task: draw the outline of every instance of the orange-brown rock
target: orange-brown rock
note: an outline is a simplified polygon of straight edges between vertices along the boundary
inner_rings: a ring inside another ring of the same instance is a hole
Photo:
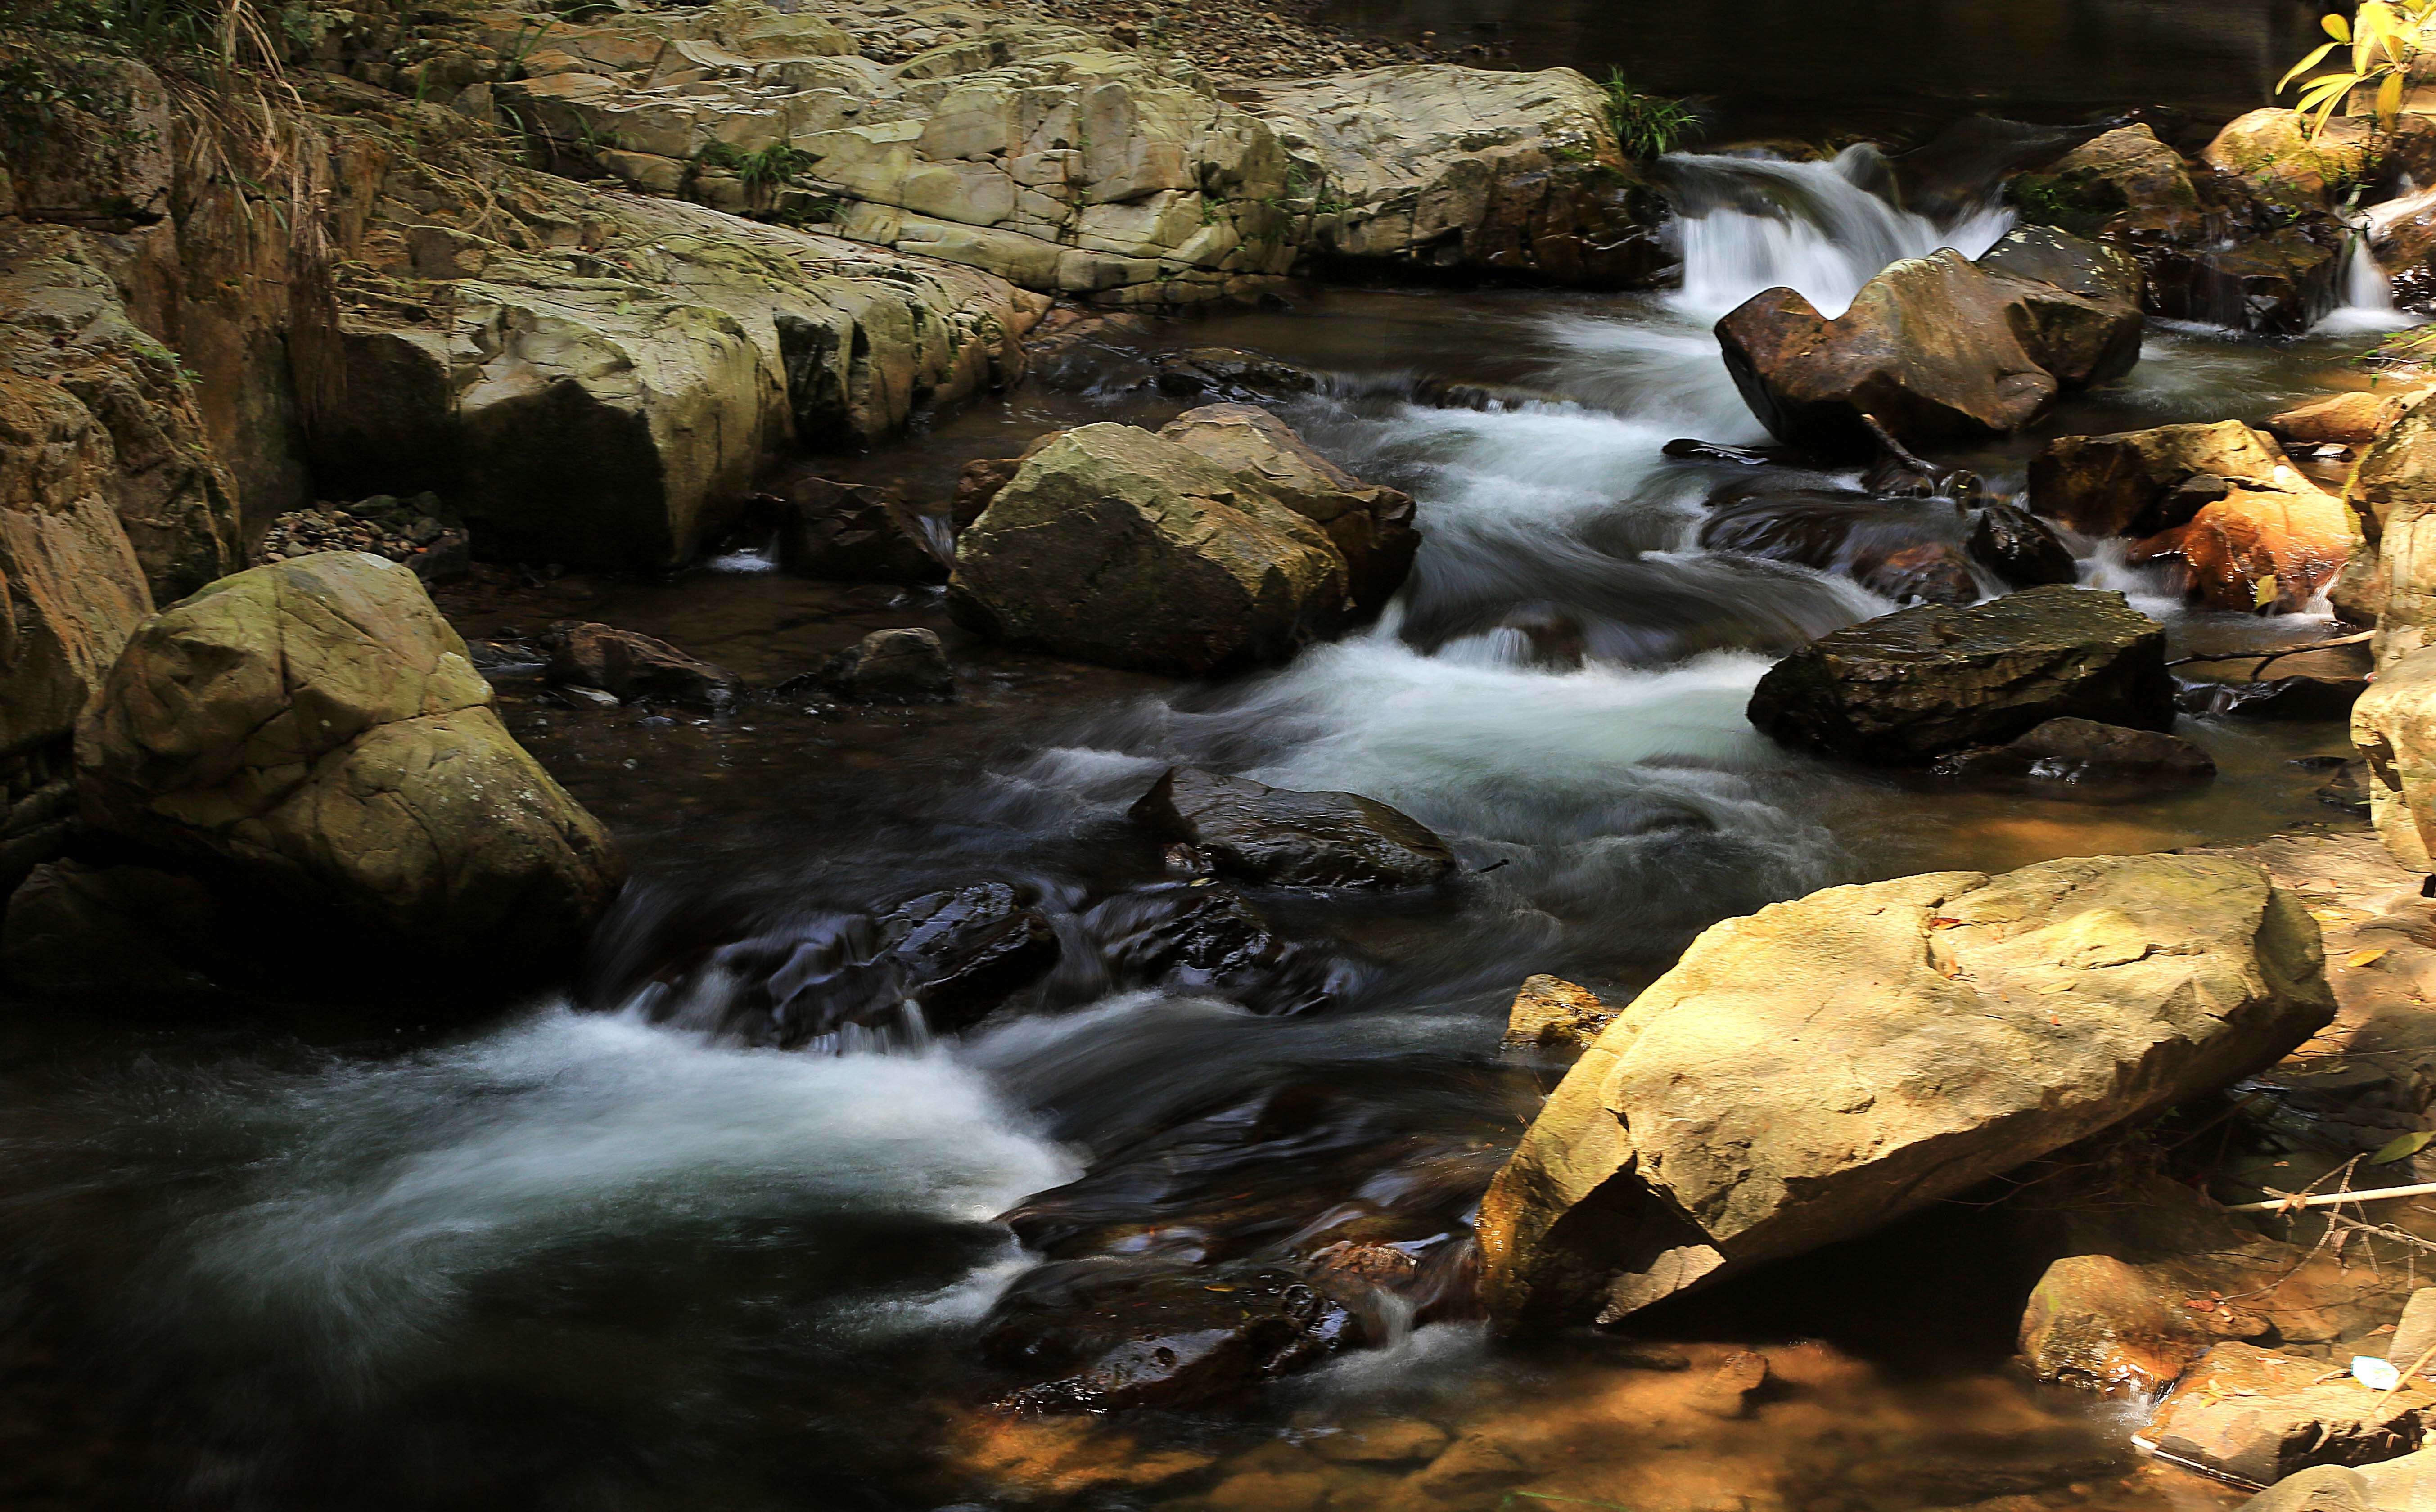
[[[2370,1390],[2345,1373],[2330,1372],[2323,1360],[2296,1357],[2236,1341],[2215,1346],[2180,1382],[2136,1441],[2167,1460],[2263,1487],[2301,1469],[2320,1465],[2365,1465],[2394,1458],[2419,1447],[2436,1418],[2436,1396],[2412,1383],[2390,1393]]]
[[[2202,506],[2189,522],[2141,541],[2132,547],[2130,558],[2136,563],[2179,556],[2190,569],[2190,592],[2205,608],[2233,611],[2271,608],[2277,612],[2297,612],[2328,586],[2343,567],[2359,537],[2352,511],[2340,499],[2318,490],[2236,488],[2223,499]]]

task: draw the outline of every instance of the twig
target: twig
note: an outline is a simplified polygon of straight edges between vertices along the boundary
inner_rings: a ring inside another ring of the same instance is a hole
[[[2229,1212],[2267,1212],[2332,1206],[2349,1202],[2358,1202],[2436,1193],[2436,1182],[2365,1190],[2351,1190],[2306,1196],[2265,1189],[2272,1194],[2272,1200],[2229,1206],[2225,1210]]]
[[[2290,654],[2339,648],[2363,643],[2372,639],[2375,633],[2369,631],[2325,640],[2288,647],[2266,653],[2246,652],[2192,655],[2167,661],[2168,668],[2200,663],[2228,662],[2258,658],[2250,674],[2254,678],[2269,663]]]

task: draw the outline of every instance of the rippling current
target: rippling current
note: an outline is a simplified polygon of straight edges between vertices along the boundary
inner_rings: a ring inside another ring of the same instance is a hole
[[[44,1444],[15,1474],[36,1490],[143,1506],[926,1507],[1040,1496],[1107,1506],[1164,1503],[1159,1482],[1121,1469],[1367,1411],[1542,1416],[1579,1397],[1598,1359],[1531,1360],[1487,1344],[1453,1285],[1381,1300],[1357,1352],[1244,1408],[1144,1417],[1096,1481],[1035,1445],[1010,1464],[976,1404],[1007,1382],[972,1346],[990,1310],[1038,1263],[995,1219],[1053,1190],[1122,1245],[1250,1261],[1359,1217],[1458,1275],[1468,1208],[1556,1069],[1495,1055],[1504,1007],[1523,975],[1556,970],[1627,996],[1714,920],[1841,879],[2249,833],[2310,808],[2288,758],[2340,747],[2330,729],[2205,721],[2196,731],[2228,773],[2218,793],[2112,811],[1955,793],[1833,773],[1757,738],[1741,711],[1760,672],[1799,641],[1893,607],[1839,576],[1698,550],[1692,536],[1719,469],[1662,457],[1667,440],[1763,441],[1719,362],[1710,322],[1751,292],[1788,283],[1832,313],[1892,258],[1993,244],[2007,215],[1967,196],[1941,220],[1894,209],[1873,148],[1816,164],[1696,156],[1669,164],[1683,206],[1684,287],[1653,299],[1343,292],[1287,313],[1228,316],[1106,352],[1102,380],[978,408],[873,468],[938,486],[966,456],[1006,455],[1041,429],[1091,418],[1164,418],[1126,375],[1157,344],[1238,341],[1338,374],[1286,415],[1353,472],[1415,494],[1426,542],[1411,582],[1377,624],[1271,671],[1206,686],[1089,674],[968,646],[986,694],[961,710],[832,721],[768,708],[691,726],[575,718],[511,691],[517,732],[640,846],[639,877],[571,995],[468,1030],[360,1041],[269,1027],[20,1025],[0,1132],[0,1244],[27,1345],[4,1383]],[[1426,899],[1261,898],[1295,960],[1244,988],[1147,983],[1112,963],[1124,903],[1174,886],[1122,812],[1173,762],[1385,799],[1450,837],[1466,876]],[[1975,1267],[1921,1277],[1881,1258],[1841,1271],[1849,1314],[1705,1319],[1685,1337],[1809,1338],[1782,1366],[1841,1402],[1781,1429],[1716,1428],[1708,1469],[1642,1506],[1767,1505],[1796,1469],[1831,1490],[1938,1434],[2081,1432],[1993,1376],[2010,1320],[1965,1296],[1925,1331],[1856,1271],[1913,1289]],[[719,952],[741,940],[841,938],[868,909],[987,881],[1038,904],[1065,948],[1048,978],[962,1034],[914,1021],[830,1034],[811,1051],[757,1047],[734,1028],[747,989]],[[2186,330],[2158,333],[2135,375],[2080,404],[2075,428],[2261,411],[2340,348],[2273,350]],[[773,575],[738,571],[614,591],[587,608],[746,669],[806,617]],[[2321,625],[2184,617],[2164,585],[2092,554],[2083,570],[2197,637],[2307,636]],[[1518,396],[1468,409],[1416,402],[1420,375],[1502,385]],[[935,602],[863,603],[871,622],[939,621]],[[1999,447],[1974,461],[2001,485],[2019,479],[2023,452]]]

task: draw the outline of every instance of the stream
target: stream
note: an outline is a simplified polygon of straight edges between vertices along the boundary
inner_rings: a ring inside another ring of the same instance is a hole
[[[320,1002],[203,1026],[144,1003],[115,1020],[22,1007],[0,1040],[0,1294],[18,1324],[1,1363],[12,1505],[263,1508],[817,1509],[1499,1507],[1493,1475],[1416,1501],[1405,1466],[1336,1451],[1366,1424],[1519,1443],[1565,1467],[1533,1494],[1640,1512],[1879,1512],[1914,1507],[2201,1509],[2239,1497],[2131,1453],[2137,1406],[2032,1387],[2005,1368],[2027,1284],[1989,1213],[1958,1205],[1638,1318],[1631,1332],[1503,1345],[1467,1309],[1470,1208],[1563,1066],[1496,1048],[1518,982],[1552,971],[1624,1001],[1715,920],[1839,881],[2203,843],[2335,820],[2307,759],[2348,750],[2335,721],[2187,718],[2222,775],[2196,793],[2112,805],[1992,793],[1835,767],[1772,746],[1742,716],[1754,681],[1800,640],[1894,608],[1843,578],[1696,548],[1703,501],[1733,466],[1664,458],[1670,439],[1762,443],[1708,328],[1750,293],[1789,283],[1832,314],[1892,258],[1993,244],[2010,217],[1982,193],[1937,220],[1888,204],[1873,148],[1819,162],[1697,155],[1669,165],[1685,209],[1682,287],[1649,296],[1354,287],[1096,337],[1019,390],[826,473],[944,498],[961,464],[1088,420],[1159,424],[1190,406],[1142,383],[1165,348],[1247,347],[1330,375],[1280,413],[1353,473],[1414,494],[1425,542],[1412,580],[1379,622],[1262,673],[1198,685],[1051,661],[955,632],[935,592],[804,582],[742,548],[664,582],[574,576],[443,600],[469,638],[580,616],[663,636],[760,685],[782,681],[875,627],[927,624],[948,636],[964,697],[916,708],[569,709],[527,677],[499,682],[510,727],[632,846],[636,875],[578,982],[501,1019],[433,1001],[427,1025],[401,1034],[350,1020],[343,983],[314,983]],[[1090,1416],[1008,1416],[985,1404],[1023,1381],[992,1331],[1011,1303],[1069,1308],[1121,1267],[1183,1266],[1218,1292],[1343,1237],[1407,1260],[1318,1367],[1219,1403]],[[1450,838],[1464,876],[1420,895],[1353,900],[1258,893],[1282,952],[1257,971],[1159,986],[1128,966],[1122,943],[1181,890],[1124,809],[1175,762],[1385,800]],[[1063,952],[1048,978],[960,1036],[914,1023],[777,1044],[732,946],[831,940],[864,911],[983,882],[1001,884],[1049,917]],[[2387,313],[2372,268],[2324,334],[2280,345],[2158,325],[2131,376],[2072,401],[2039,435],[2261,415],[2326,383]],[[2121,25],[2280,65],[2307,14],[2291,6],[2051,4],[2011,25]],[[2085,543],[2082,574],[2170,625],[2178,655],[2313,640],[2330,620],[2192,614],[2162,578]],[[1779,1394],[1743,1419],[1686,1410],[1680,1382],[1752,1344],[1767,1345]],[[1537,61],[1607,61],[1584,6],[1513,20]],[[1824,53],[1818,87],[1769,109],[1851,122],[1872,84]],[[2034,66],[2016,82],[2052,115],[2140,95],[2114,71],[2055,90]],[[2210,84],[2168,104],[2240,109],[2253,79],[2205,51],[2175,66]],[[1963,460],[2016,493],[2036,436]],[[1475,409],[1423,402],[1447,380],[1509,394]],[[1649,70],[1670,87],[1691,65],[1661,48]]]

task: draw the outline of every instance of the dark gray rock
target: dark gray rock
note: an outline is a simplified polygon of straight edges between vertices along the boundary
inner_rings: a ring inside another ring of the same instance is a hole
[[[2172,681],[2166,668],[2164,627],[2131,608],[2121,594],[2056,586],[2028,589],[1970,607],[1921,605],[1829,634],[1778,663],[1761,679],[1749,706],[1751,722],[1781,742],[1852,760],[1913,765],[1968,746],[2007,743],[2049,720],[2068,716],[2151,730],[2168,728],[2174,716]]]
[[[655,637],[594,622],[562,621],[551,626],[542,644],[548,656],[547,678],[567,689],[600,689],[620,700],[644,700],[715,708],[733,702],[739,680],[722,669],[694,657]]]
[[[1191,844],[1222,875],[1281,885],[1333,888],[1392,888],[1425,885],[1447,877],[1455,867],[1454,854],[1435,832],[1390,806],[1352,793],[1295,791],[1191,768],[1171,768],[1131,808],[1130,817],[1163,839]]]
[[[1981,783],[2027,788],[2081,790],[2094,795],[2123,797],[2170,791],[2213,780],[2216,765],[2203,750],[2184,739],[2162,732],[2127,728],[2077,718],[2052,719],[2006,745],[1976,748],[1946,756],[1936,764],[1940,773]]]
[[[923,627],[874,631],[840,652],[817,674],[821,684],[844,696],[870,702],[914,702],[953,698],[955,689],[953,674],[938,634]]]
[[[1992,504],[1983,509],[1972,525],[1966,545],[1971,557],[1997,578],[2015,588],[2075,583],[2079,578],[2076,561],[2069,548],[2052,528],[2026,511],[2010,505]]]
[[[784,570],[813,578],[920,585],[946,582],[951,568],[946,527],[924,517],[891,489],[807,478],[791,485],[778,512],[777,556]]]

